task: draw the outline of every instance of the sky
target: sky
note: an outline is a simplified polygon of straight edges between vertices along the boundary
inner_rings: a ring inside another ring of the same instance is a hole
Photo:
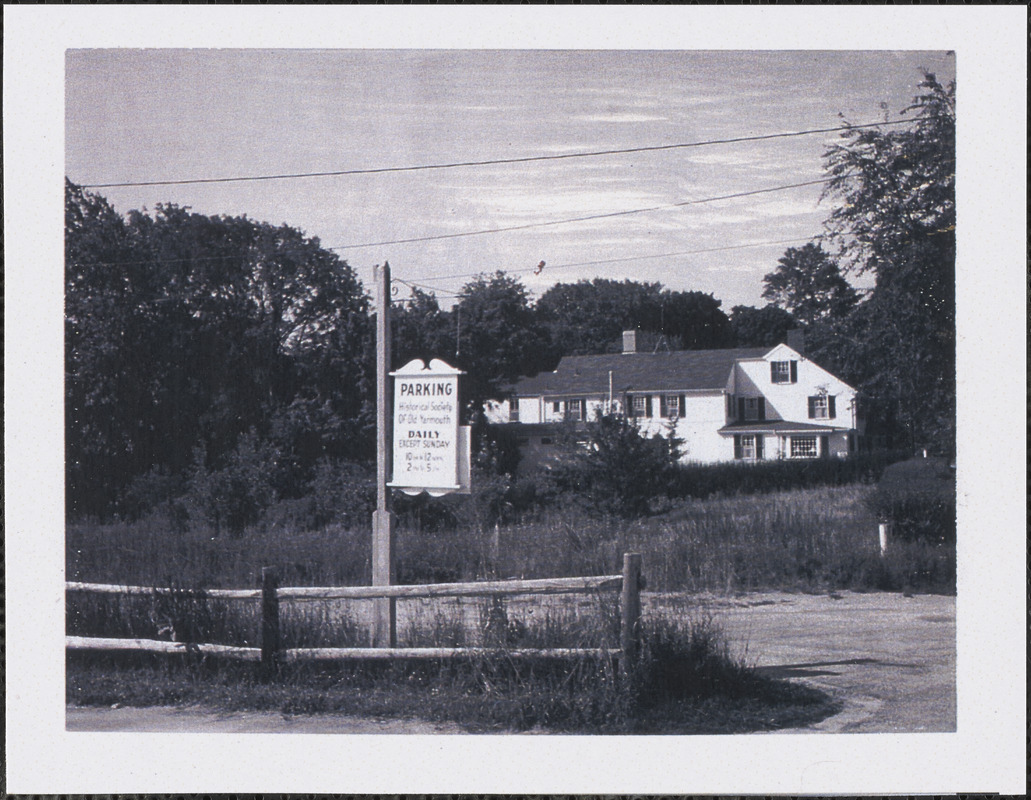
[[[925,67],[945,82],[955,77],[955,58],[946,51],[831,51],[72,49],[66,53],[66,175],[84,185],[390,168],[650,147],[834,127],[893,119],[910,103]],[[474,275],[500,270],[517,275],[536,298],[554,284],[598,277],[659,282],[670,289],[712,292],[728,313],[735,304],[762,306],[762,280],[785,250],[817,236],[833,207],[818,185],[670,208],[675,204],[821,179],[823,153],[838,135],[825,133],[769,140],[545,161],[371,174],[166,186],[95,188],[121,212],[172,202],[205,214],[230,214],[298,227],[344,257],[371,292],[373,265],[389,260],[394,277],[436,292],[445,307]],[[377,244],[528,225],[525,229],[407,243]],[[561,224],[541,223],[657,207],[653,211]]]

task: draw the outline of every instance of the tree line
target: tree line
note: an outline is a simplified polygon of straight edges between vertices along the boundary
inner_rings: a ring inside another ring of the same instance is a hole
[[[66,181],[65,300],[66,483],[68,515],[108,517],[187,491],[214,510],[216,524],[243,525],[254,507],[278,498],[302,497],[326,477],[328,466],[374,458],[374,313],[368,292],[346,261],[297,228],[224,215],[207,216],[170,203],[121,215],[101,196]],[[897,440],[952,446],[954,434],[954,85],[944,87],[927,74],[911,109],[914,124],[903,130],[847,129],[825,156],[829,196],[842,199],[813,243],[788,250],[764,280],[766,307],[735,306],[728,315],[710,293],[671,290],[658,283],[603,279],[556,284],[535,300],[516,277],[486,270],[464,286],[453,308],[443,309],[434,295],[416,288],[392,309],[394,363],[440,357],[468,372],[463,387],[467,409],[477,410],[484,399],[501,396],[516,378],[554,368],[561,356],[618,350],[621,331],[632,327],[664,334],[673,348],[696,349],[776,345],[797,325],[807,329],[809,355],[859,388],[873,429]],[[875,287],[864,295],[853,289],[845,274],[873,274]]]

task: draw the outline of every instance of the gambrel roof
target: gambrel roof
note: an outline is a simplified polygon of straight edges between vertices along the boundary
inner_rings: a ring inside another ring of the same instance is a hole
[[[763,358],[771,347],[709,350],[697,350],[651,353],[626,353],[563,357],[555,371],[520,380],[513,388],[512,395],[521,397],[607,394],[610,386],[610,373],[613,393],[634,392],[686,392],[719,391],[726,388],[734,365],[737,361]]]

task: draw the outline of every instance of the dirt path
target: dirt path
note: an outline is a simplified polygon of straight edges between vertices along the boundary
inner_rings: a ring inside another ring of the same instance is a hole
[[[956,730],[955,657],[955,598],[932,595],[907,597],[889,593],[816,595],[764,593],[731,598],[644,595],[644,614],[681,612],[710,614],[724,628],[735,652],[767,674],[803,682],[827,692],[843,703],[842,712],[809,728],[783,732],[939,732]],[[69,731],[317,733],[461,733],[461,726],[410,720],[378,720],[337,715],[295,716],[255,712],[218,713],[196,708],[68,708],[66,722]]]
[[[694,599],[687,604],[700,606],[722,625],[737,653],[769,675],[800,681],[827,692],[844,704],[842,712],[806,730],[812,731],[862,733],[885,732],[943,732],[956,730],[956,649],[955,598],[936,595],[905,596],[893,593],[809,595],[776,593],[747,595],[731,599]],[[646,608],[658,610],[672,602],[667,598],[652,597]]]

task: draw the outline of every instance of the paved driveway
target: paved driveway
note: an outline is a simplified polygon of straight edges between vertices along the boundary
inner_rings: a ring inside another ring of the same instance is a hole
[[[744,595],[737,598],[681,598],[645,597],[645,612],[682,605],[709,614],[724,628],[734,650],[767,674],[800,681],[827,692],[845,704],[842,712],[804,731],[849,732],[947,732],[956,730],[956,650],[955,597],[888,593],[814,595],[773,593]]]

